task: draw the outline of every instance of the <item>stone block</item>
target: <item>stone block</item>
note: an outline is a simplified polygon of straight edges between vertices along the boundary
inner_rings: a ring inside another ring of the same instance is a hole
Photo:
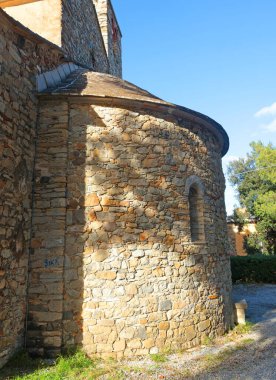
[[[61,337],[55,336],[57,337],[52,336],[54,337],[45,337],[43,340],[43,344],[47,347],[54,347],[59,348],[61,347],[61,343],[62,343]]]
[[[93,193],[91,194],[87,194],[85,197],[85,206],[89,207],[90,206],[95,206],[99,205],[99,199],[97,195],[98,194]]]
[[[143,250],[138,250],[140,249],[133,251],[133,257],[137,258],[144,257],[145,255],[145,251]]]
[[[188,342],[189,341],[193,340],[196,336],[196,332],[194,326],[188,326],[190,327],[186,327],[185,331],[185,335]]]
[[[106,354],[105,356],[107,359],[112,357],[113,356],[112,354],[113,348],[112,344],[98,344],[97,347],[97,353],[104,354],[104,353]],[[104,358],[104,355],[101,356]],[[114,357],[116,358],[116,354]]]
[[[131,339],[134,337],[135,331],[133,327],[127,327],[123,329],[119,334],[120,339],[130,340]]]
[[[35,320],[40,322],[40,323],[60,321],[62,318],[62,313],[52,312],[46,311],[48,312],[34,312],[34,311],[30,313],[31,315],[32,320]]]
[[[117,273],[113,271],[99,271],[101,272],[97,272],[96,277],[100,279],[107,280],[112,280],[116,279],[117,275]]]
[[[127,285],[125,289],[127,295],[134,295],[138,293],[138,290],[136,285],[134,284],[129,284],[131,285]]]
[[[126,341],[124,340],[120,340],[116,341],[113,345],[113,350],[116,352],[124,351],[126,347]]]
[[[133,339],[126,342],[128,348],[135,349],[141,348],[142,344],[141,345],[141,340],[139,339]]]
[[[93,253],[92,257],[92,261],[93,260],[97,262],[102,262],[108,258],[109,256],[109,252],[106,250],[97,250],[97,251]]]
[[[200,332],[202,332],[209,328],[211,323],[210,324],[210,320],[207,319],[207,320],[200,322],[198,326]]]
[[[172,309],[172,302],[169,300],[164,300],[160,302],[159,306],[159,310],[162,311],[168,311]]]
[[[170,323],[166,321],[162,321],[164,322],[160,322],[158,326],[159,328],[159,330],[168,330],[170,326]]]
[[[155,343],[154,339],[153,338],[149,338],[147,339],[142,342],[142,343],[145,348],[149,349],[153,347]]]

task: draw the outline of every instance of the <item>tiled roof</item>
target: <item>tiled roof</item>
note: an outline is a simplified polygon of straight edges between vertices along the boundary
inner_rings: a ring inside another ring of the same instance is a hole
[[[181,106],[166,102],[150,93],[124,80],[107,74],[90,71],[86,69],[78,69],[69,75],[66,79],[56,86],[45,90],[40,93],[42,95],[56,95],[92,97],[111,99],[117,99],[135,101],[141,102],[161,107],[163,112],[174,113],[174,112],[183,114],[191,120],[205,125],[217,135],[222,145],[222,155],[227,153],[229,146],[229,139],[227,134],[221,125],[207,116],[200,113]]]
[[[78,95],[86,96],[89,95],[99,97],[105,97],[129,99],[154,102],[168,104],[150,93],[126,81],[111,75],[91,71],[84,69],[79,69],[67,77],[65,81],[64,81],[54,88],[49,88],[43,92],[55,94]]]

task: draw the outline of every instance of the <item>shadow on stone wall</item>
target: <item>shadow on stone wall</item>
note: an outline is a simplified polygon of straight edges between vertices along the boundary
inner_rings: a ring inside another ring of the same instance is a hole
[[[57,356],[64,347],[76,342],[68,341],[66,333],[68,329],[73,338],[80,332],[74,325],[79,321],[80,307],[83,291],[82,258],[79,257],[78,278],[76,278],[75,267],[78,258],[77,253],[73,256],[74,251],[67,238],[68,212],[67,208],[69,171],[68,149],[69,145],[68,116],[68,105],[65,101],[56,103],[48,101],[40,103],[36,153],[32,233],[29,269],[30,270],[28,290],[28,317],[27,344],[29,352],[34,355],[47,356]],[[68,284],[72,284],[72,290],[68,292]]]
[[[216,143],[210,136],[204,138],[204,133],[189,124],[190,130],[178,127],[179,122],[171,117],[167,120],[156,112],[147,113],[140,110],[95,106],[72,103],[70,107],[67,173],[67,214],[64,276],[63,345],[83,344],[89,354],[118,357],[158,352],[166,347],[185,348],[198,344],[204,336],[224,333],[226,322],[230,288],[223,243],[216,234],[208,237],[210,250],[203,244],[191,244],[190,239],[188,201],[183,196],[186,178],[196,174],[201,178],[208,192],[224,195],[212,169],[213,161],[220,154],[215,150],[211,153]],[[222,206],[216,209],[217,226],[221,232],[225,224]],[[205,217],[210,217],[215,203],[208,200],[206,194]],[[202,151],[207,153],[203,160]]]

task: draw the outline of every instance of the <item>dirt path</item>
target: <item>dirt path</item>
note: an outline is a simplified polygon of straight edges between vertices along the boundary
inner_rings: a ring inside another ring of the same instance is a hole
[[[138,361],[126,362],[122,366],[126,368],[124,372],[127,380],[182,380],[186,379],[209,380],[276,380],[276,285],[235,285],[233,291],[233,299],[237,301],[245,298],[248,304],[247,319],[256,324],[251,332],[241,335],[233,333],[215,342],[215,344],[190,350],[184,353],[171,355],[167,356],[164,363],[154,363],[148,358]]]

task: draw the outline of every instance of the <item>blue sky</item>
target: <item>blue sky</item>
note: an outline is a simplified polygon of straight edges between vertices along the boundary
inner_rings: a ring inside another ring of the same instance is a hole
[[[112,0],[123,35],[123,77],[168,101],[185,106],[208,115],[223,125],[230,138],[230,150],[223,160],[224,168],[232,158],[245,156],[249,149],[249,143],[254,140],[260,140],[265,143],[276,142],[276,103],[276,69],[276,0]],[[225,198],[228,215],[232,212],[233,206],[238,201],[234,199],[233,189],[227,184]]]

